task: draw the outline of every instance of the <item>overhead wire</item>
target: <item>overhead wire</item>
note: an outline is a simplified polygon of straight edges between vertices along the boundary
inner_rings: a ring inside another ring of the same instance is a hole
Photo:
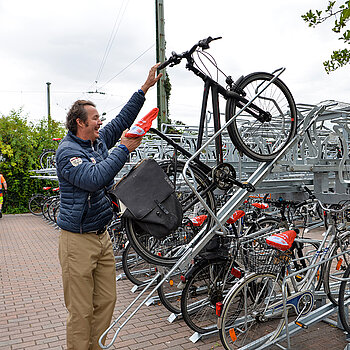
[[[116,19],[110,36],[105,50],[103,58],[96,77],[95,82],[97,83],[99,80],[101,76],[104,67],[111,50],[112,46],[120,27],[123,18],[128,5],[130,0],[123,0],[123,2],[120,8]]]
[[[101,86],[98,88],[101,89],[118,76],[128,68],[132,65],[145,54],[152,49],[155,45],[156,44],[152,44],[152,45],[138,56],[126,66],[114,76]]]

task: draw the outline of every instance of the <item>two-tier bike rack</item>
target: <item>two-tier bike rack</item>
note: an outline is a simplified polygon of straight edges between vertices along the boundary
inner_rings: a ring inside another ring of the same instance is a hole
[[[100,337],[99,342],[100,347],[104,349],[111,347],[122,329],[132,318],[138,311],[152,296],[161,285],[178,269],[182,270],[186,268],[190,262],[203,248],[215,234],[223,235],[227,234],[224,224],[232,214],[244,201],[248,197],[249,193],[246,189],[241,188],[237,190],[222,208],[215,214],[207,205],[205,201],[196,190],[189,179],[187,173],[190,162],[196,157],[213,141],[222,133],[233,120],[236,117],[249,107],[260,94],[283,73],[285,69],[281,68],[275,75],[237,114],[222,126],[220,130],[210,137],[187,161],[183,170],[183,175],[186,181],[198,199],[214,220],[214,226],[207,231],[205,227],[187,244],[181,252],[179,259],[164,275],[160,282],[155,286],[155,282],[162,274],[163,269],[159,267],[159,271],[140,293],[120,315],[111,324]],[[309,122],[307,126],[304,125],[301,134],[295,136],[279,153],[272,162],[262,163],[250,177],[247,182],[256,188],[270,173],[291,147],[298,142],[298,141],[317,119],[319,115],[325,109],[321,106],[314,114],[313,118]],[[151,286],[154,286],[151,291],[136,308],[116,330],[110,342],[106,345],[102,344],[102,339],[106,337],[108,334],[121,320],[146,292]]]

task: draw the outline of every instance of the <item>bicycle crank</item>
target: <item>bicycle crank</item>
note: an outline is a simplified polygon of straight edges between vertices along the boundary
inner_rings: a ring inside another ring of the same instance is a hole
[[[231,164],[227,163],[222,163],[215,167],[212,171],[212,175],[213,181],[218,188],[225,191],[231,188],[235,185],[241,188],[245,189],[249,192],[255,192],[255,187],[251,184],[247,182],[241,182],[236,179],[236,172],[234,168]]]

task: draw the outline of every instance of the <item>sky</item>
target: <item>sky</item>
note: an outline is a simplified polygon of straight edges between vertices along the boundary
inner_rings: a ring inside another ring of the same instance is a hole
[[[53,119],[63,122],[69,108],[76,99],[89,99],[95,102],[100,113],[106,113],[107,122],[116,115],[134,92],[138,90],[145,80],[150,67],[156,63],[155,4],[155,0],[63,0],[56,2],[44,0],[0,0],[0,40],[1,44],[0,65],[0,115],[8,115],[11,110],[22,110],[29,120],[35,121],[48,115],[47,86],[50,81],[50,111]],[[245,1],[229,0],[164,0],[166,52],[168,57],[172,50],[180,53],[188,49],[198,41],[209,36],[223,38],[212,43],[209,52],[215,58],[220,69],[235,79],[256,71],[271,72],[280,67],[287,68],[280,78],[287,84],[297,103],[315,104],[328,99],[350,103],[349,66],[327,75],[321,63],[328,58],[333,50],[345,47],[331,30],[331,21],[311,29],[300,16],[311,9],[324,8],[328,2],[323,0],[249,0]],[[185,64],[167,69],[172,86],[170,105],[170,119],[198,126],[202,92],[202,81],[185,69]],[[147,92],[147,100],[140,114],[145,114],[156,105],[156,87]]]

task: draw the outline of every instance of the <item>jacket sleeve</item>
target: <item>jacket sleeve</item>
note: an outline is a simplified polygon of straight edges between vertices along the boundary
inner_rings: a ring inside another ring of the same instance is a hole
[[[146,98],[139,93],[135,92],[127,103],[116,117],[104,127],[100,130],[100,138],[103,139],[108,149],[112,148],[120,138],[124,130],[130,127],[136,118],[142,107]]]
[[[107,158],[98,163],[94,164],[82,150],[67,147],[62,150],[57,152],[56,156],[57,170],[64,179],[73,185],[89,192],[94,192],[109,184],[124,165],[127,159],[127,153],[122,149],[117,147],[111,152]]]

